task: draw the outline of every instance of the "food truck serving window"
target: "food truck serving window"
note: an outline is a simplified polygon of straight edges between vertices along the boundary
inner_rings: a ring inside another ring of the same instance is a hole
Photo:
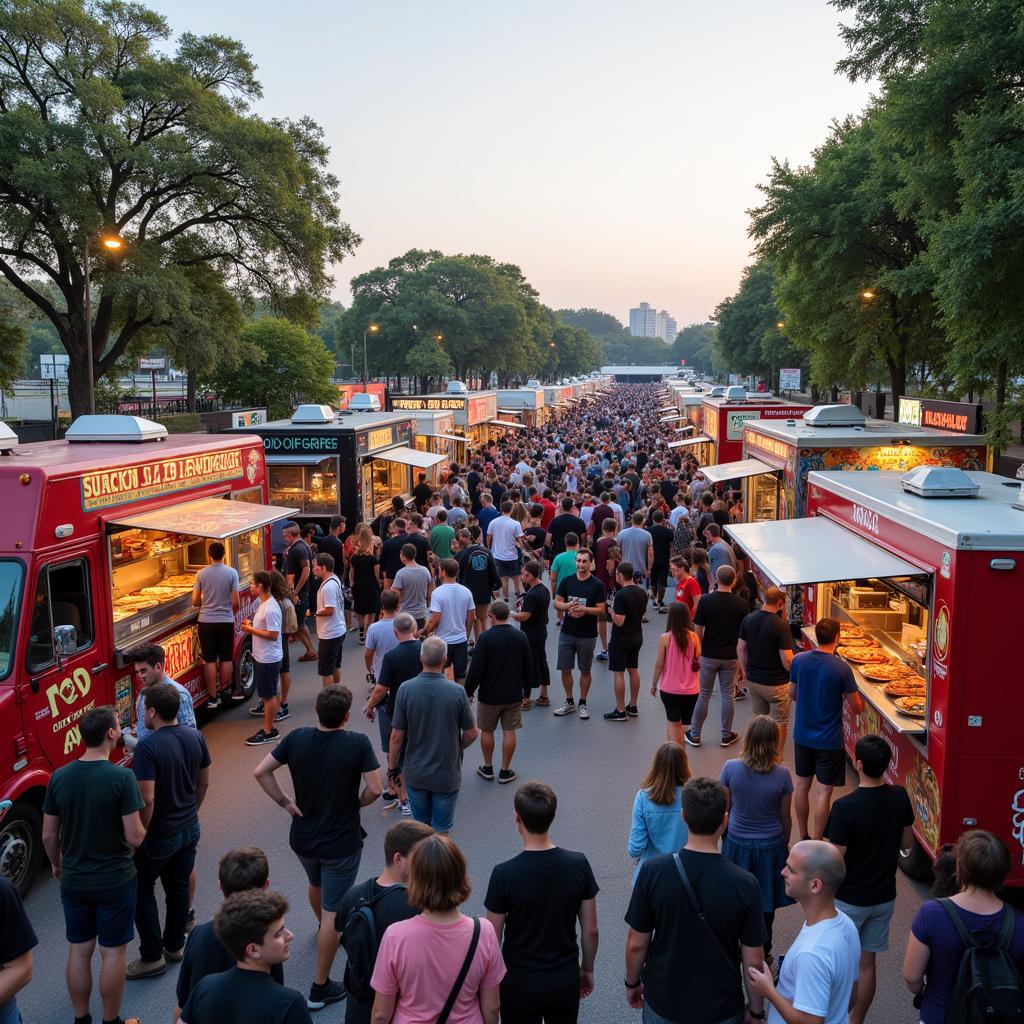
[[[267,455],[266,460],[268,467],[270,501],[296,505],[306,514],[332,515],[338,513],[338,461],[336,457],[321,459],[298,456],[283,456]]]
[[[397,463],[401,465],[425,469],[429,468],[443,461],[446,457],[435,453],[418,451],[412,448],[402,446],[398,446],[387,450],[373,453],[370,457],[375,460],[380,460]]]
[[[19,605],[24,573],[23,564],[17,560],[0,560],[0,681],[10,674],[13,663],[15,646],[18,633],[17,628]]]
[[[201,537],[221,540],[268,525],[287,514],[297,511],[247,502],[233,502],[218,498],[204,498],[171,506],[167,508],[111,519],[110,525],[143,530],[185,534]]]
[[[73,561],[46,566],[40,570],[32,613],[27,663],[28,672],[35,673],[55,663],[54,626],[67,625],[75,627],[77,652],[92,645],[94,635],[88,567],[84,558]]]

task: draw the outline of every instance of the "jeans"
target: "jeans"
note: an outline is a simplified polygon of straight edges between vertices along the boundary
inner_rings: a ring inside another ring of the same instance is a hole
[[[12,997],[0,1006],[0,1024],[22,1024],[23,1020],[15,997]]]
[[[721,695],[721,728],[723,738],[732,731],[734,713],[735,677],[738,663],[736,659],[714,659],[701,656],[700,660],[699,681],[700,693],[694,710],[691,731],[699,739],[707,713],[710,699],[717,678]]]
[[[431,826],[436,832],[448,833],[453,826],[454,812],[459,790],[446,793],[438,793],[414,787],[407,782],[406,789],[414,820]]]
[[[200,837],[200,827],[198,821],[181,832],[167,838],[147,838],[135,855],[138,891],[135,920],[140,942],[140,956],[146,963],[160,959],[163,949],[174,951],[182,949],[185,943],[186,925],[189,906],[189,879],[195,864],[197,843]],[[166,916],[162,939],[155,888],[158,878],[163,886],[166,905]]]

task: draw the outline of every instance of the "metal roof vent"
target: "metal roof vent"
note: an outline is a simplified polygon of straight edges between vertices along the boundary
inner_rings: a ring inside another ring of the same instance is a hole
[[[165,426],[144,418],[126,415],[89,414],[80,416],[74,421],[65,433],[65,440],[71,443],[102,442],[140,443],[166,440],[168,434]]]
[[[867,420],[865,414],[853,404],[817,405],[803,414],[803,421],[808,425],[818,427],[865,427]]]
[[[745,388],[738,386],[730,386],[725,391],[724,396],[727,401],[739,401],[746,400],[747,394]]]
[[[464,381],[450,380],[447,385],[446,393],[451,394],[468,394],[468,388]]]
[[[10,426],[0,421],[0,455],[8,455],[18,445],[19,441],[17,436]]]
[[[327,405],[303,404],[295,409],[291,418],[291,423],[302,424],[328,424],[334,421],[335,415],[331,407]]]
[[[726,392],[726,387],[721,385],[717,385],[712,387],[709,393],[709,397],[716,398],[723,397]]]
[[[980,492],[980,486],[972,480],[968,474],[962,470],[954,467],[928,466],[920,466],[901,476],[900,480],[903,491],[926,498],[973,498]]]
[[[527,388],[537,389],[542,386],[540,380],[533,378],[527,380],[526,385]]]

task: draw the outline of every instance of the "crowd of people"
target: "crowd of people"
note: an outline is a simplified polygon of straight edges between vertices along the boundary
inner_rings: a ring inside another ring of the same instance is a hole
[[[112,708],[94,707],[78,723],[87,752],[53,774],[43,806],[44,845],[60,889],[69,946],[67,985],[76,1024],[91,1024],[92,958],[99,944],[102,1022],[120,1024],[126,982],[155,977],[177,964],[175,1022],[298,1022],[343,999],[348,1023],[571,1024],[593,988],[598,945],[598,884],[586,854],[558,846],[552,836],[558,801],[554,787],[537,780],[518,785],[512,805],[523,852],[491,869],[480,920],[460,911],[471,890],[466,859],[453,838],[465,751],[479,745],[476,776],[503,786],[517,781],[514,757],[528,711],[587,720],[595,660],[607,664],[614,702],[601,719],[622,724],[639,717],[644,623],[659,624],[650,694],[661,699],[666,732],[635,797],[626,848],[635,862],[628,908],[622,1019],[639,1009],[646,1024],[864,1023],[874,1000],[877,955],[888,951],[899,852],[912,842],[913,810],[904,788],[887,782],[892,752],[884,737],[866,734],[855,744],[856,789],[833,802],[846,780],[842,707],[861,708],[852,672],[834,653],[840,624],[827,617],[816,623],[817,649],[796,653],[783,590],[762,587],[724,528],[743,516],[739,492],[710,484],[671,429],[658,422],[655,386],[633,385],[476,451],[432,487],[420,479],[411,508],[402,501],[372,524],[333,520],[327,533],[289,523],[281,565],[253,576],[257,610],[240,628],[251,635],[260,726],[247,745],[272,745],[254,770],[254,781],[283,813],[318,925],[315,972],[305,995],[284,982],[290,943],[287,900],[270,888],[271,868],[264,850],[246,845],[225,851],[218,868],[223,901],[212,921],[197,922],[193,908],[201,806],[211,783],[211,761],[187,692],[167,675],[163,648],[148,644],[131,653],[140,687],[134,728],[124,733]],[[915,915],[902,971],[924,1024],[968,1021],[960,963],[976,942],[1002,953],[1006,975],[1024,966],[1024,918],[997,896],[1011,863],[999,838],[975,829],[945,854],[956,880]],[[238,584],[215,542],[195,592],[210,706],[241,697],[225,664]],[[0,1024],[20,1021],[15,995],[29,980],[36,937],[13,888],[0,882]],[[317,662],[316,725],[278,729],[289,716],[290,642],[301,646],[298,662]],[[720,745],[738,750],[715,777],[692,775],[687,751],[700,748],[714,690],[720,693]],[[360,810],[378,803],[398,811],[374,870],[365,876]],[[797,905],[805,923],[783,956],[772,942],[776,912]],[[342,681],[342,647],[356,633],[366,679]],[[561,696],[553,698],[546,642],[554,629]],[[380,747],[349,725],[354,712],[377,723]],[[736,700],[749,700],[752,714],[742,739],[733,726]],[[134,751],[130,769],[110,760],[121,744]],[[343,977],[331,977],[339,947],[346,951]],[[791,731],[793,764],[783,755]],[[126,957],[137,934],[138,958]]]

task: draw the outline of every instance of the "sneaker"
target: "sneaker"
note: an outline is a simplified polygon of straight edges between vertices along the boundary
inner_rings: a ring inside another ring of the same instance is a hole
[[[591,717],[586,702],[581,701],[578,706],[578,714],[580,719],[587,720]]]
[[[290,711],[287,703],[281,704],[281,706],[275,716],[275,722],[284,721],[290,717]]]
[[[476,774],[487,781],[493,781],[495,777],[494,771],[492,765],[479,765],[476,770]]]
[[[412,817],[411,805],[408,800],[401,802],[400,807],[400,812],[403,817]]]
[[[235,702],[245,701],[245,694],[239,689],[232,689],[229,693],[230,700]]]
[[[133,961],[127,965],[125,975],[128,980],[139,980],[162,975],[166,970],[166,959],[162,956],[154,961],[145,961],[140,958]]]
[[[612,722],[624,722],[628,720],[628,717],[625,711],[620,711],[616,709],[603,715],[604,720]]]
[[[748,695],[748,689],[741,687],[737,689],[734,699],[738,701],[741,700],[747,699]]]
[[[274,727],[268,734],[261,728],[252,736],[245,740],[245,744],[249,746],[257,746],[276,741],[279,737],[279,731]]]
[[[517,773],[511,769],[500,769],[498,775],[498,780],[499,784],[507,784],[513,781],[517,778]]]
[[[260,700],[257,704],[249,709],[249,714],[254,717],[262,717],[265,709],[264,701]]]
[[[721,744],[722,747],[727,747],[732,745],[738,741],[739,737],[738,733],[734,732],[731,732],[722,737]]]
[[[209,710],[214,710],[220,707],[222,702],[219,696],[214,696],[216,697],[208,698],[205,706]],[[140,963],[142,961],[136,961]]]
[[[657,610],[659,614],[666,614],[668,609],[666,604],[662,604],[658,606]]]
[[[701,738],[688,729],[684,734],[684,739],[687,744],[693,747],[701,747]]]
[[[637,706],[633,705],[625,705],[625,711],[628,716],[634,718],[639,718],[639,712]]]
[[[564,703],[554,710],[553,715],[560,717],[572,714],[576,709],[574,701],[571,699],[567,699]]]
[[[196,922],[196,915],[194,909],[190,909],[187,916],[185,929],[186,935],[190,935],[195,926]]]
[[[382,794],[382,805],[384,809],[389,810],[399,805],[400,799],[397,793],[389,791]]]
[[[165,947],[163,951],[164,959],[170,963],[178,963],[183,960],[184,952],[184,945],[179,950],[170,950]]]
[[[595,656],[597,661],[607,661],[609,656],[608,651],[606,650],[602,650]]]
[[[309,1010],[319,1010],[328,1005],[336,1003],[346,999],[347,991],[341,982],[329,979],[326,983],[321,985],[314,982],[311,986],[309,995],[306,1002]]]

